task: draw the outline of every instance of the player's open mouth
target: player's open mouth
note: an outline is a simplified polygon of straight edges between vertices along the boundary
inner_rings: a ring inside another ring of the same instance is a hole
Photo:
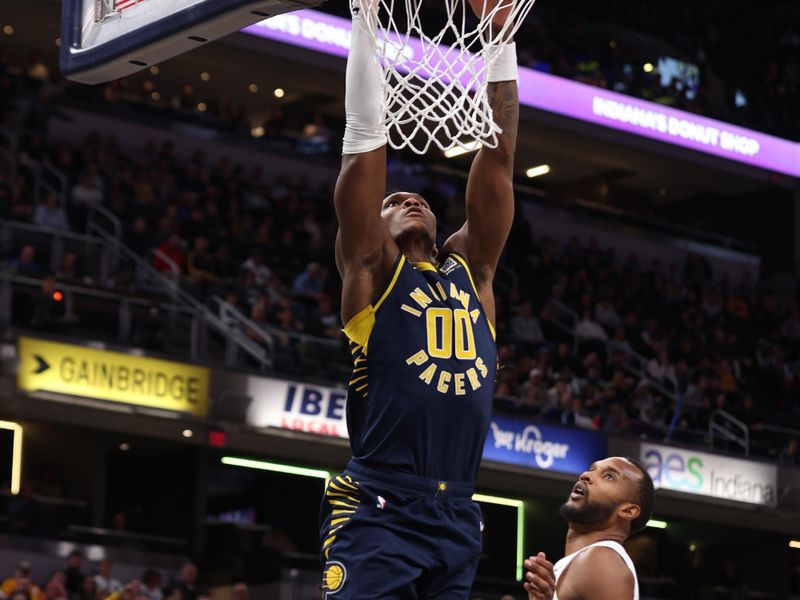
[[[582,482],[578,482],[573,488],[572,492],[570,494],[570,499],[575,500],[586,497],[586,491],[585,486]]]

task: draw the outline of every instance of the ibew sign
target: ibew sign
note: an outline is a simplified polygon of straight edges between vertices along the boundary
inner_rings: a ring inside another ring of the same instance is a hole
[[[593,461],[604,458],[606,451],[606,441],[604,436],[595,432],[544,425],[523,420],[494,416],[491,421],[489,431],[484,448],[483,459],[546,470],[551,470],[577,474],[583,472]]]
[[[248,377],[247,393],[252,399],[247,412],[247,424],[257,427],[266,427],[271,426],[344,438],[348,437],[346,422],[346,390],[269,378]]]
[[[654,444],[640,444],[640,457],[652,478],[656,487],[704,496],[761,505],[775,506],[776,502],[777,476],[777,466],[753,461],[732,458],[696,451]]]

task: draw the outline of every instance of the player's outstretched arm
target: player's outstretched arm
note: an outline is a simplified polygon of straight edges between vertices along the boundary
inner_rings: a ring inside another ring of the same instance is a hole
[[[509,39],[488,48],[485,52],[496,54],[497,58],[488,74],[488,99],[495,123],[503,130],[498,135],[498,143],[496,148],[483,147],[476,156],[470,170],[466,194],[467,222],[445,245],[445,251],[450,250],[466,254],[487,316],[493,324],[495,316],[492,282],[496,268],[510,230],[514,216],[513,168],[519,112],[516,53],[513,41]],[[484,8],[483,0],[469,0],[479,15]],[[499,28],[503,24],[495,18],[495,25]]]
[[[346,72],[346,127],[344,136],[342,165],[335,189],[334,200],[339,227],[336,244],[336,263],[343,281],[342,315],[345,322],[374,299],[375,289],[381,285],[381,274],[390,267],[395,257],[387,257],[385,250],[391,240],[380,216],[381,204],[386,184],[386,132],[383,100],[384,96],[382,72],[373,55],[374,51],[371,32],[375,29],[377,4],[375,0],[362,0],[361,5],[353,8],[353,31]]]

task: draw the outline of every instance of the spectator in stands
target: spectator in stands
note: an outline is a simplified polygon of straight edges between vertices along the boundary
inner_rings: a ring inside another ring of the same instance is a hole
[[[138,255],[143,257],[147,256],[154,245],[152,236],[148,228],[147,221],[144,217],[136,217],[130,229],[125,231],[124,240],[125,244]]]
[[[183,248],[183,242],[177,234],[172,233],[166,241],[159,245],[158,250],[170,260],[173,262],[179,273],[185,272],[185,254]],[[171,272],[172,265],[157,255],[153,257],[153,266],[159,271],[163,273]]]
[[[141,586],[139,580],[132,580],[126,584],[121,591],[108,596],[107,600],[141,600],[140,590]]]
[[[42,275],[44,271],[44,266],[36,259],[36,248],[32,245],[28,244],[23,246],[20,250],[18,257],[12,260],[9,265],[11,272],[21,275],[31,277],[38,277]]]
[[[146,569],[142,577],[142,582],[140,590],[140,595],[147,600],[163,600],[163,594],[160,587],[161,581],[161,575],[156,569]]]
[[[531,414],[539,414],[545,412],[548,405],[548,388],[542,371],[539,367],[534,367],[529,371],[528,380],[520,386],[520,397],[521,401],[520,406],[521,411]]]
[[[80,176],[78,183],[74,185],[71,191],[71,196],[74,202],[86,204],[90,205],[95,204],[101,204],[104,200],[104,193],[102,181],[97,174],[95,169],[90,168],[83,172]]]
[[[67,592],[71,595],[80,593],[82,588],[85,577],[82,571],[82,556],[81,552],[77,550],[73,550],[67,557],[67,566],[64,572],[64,585]]]
[[[91,285],[92,279],[86,276],[84,271],[79,264],[78,255],[74,252],[68,252],[64,254],[61,267],[56,272],[56,276],[59,280],[67,282],[80,283]]]
[[[316,302],[320,299],[323,292],[326,278],[326,274],[323,268],[315,262],[307,263],[305,270],[294,279],[292,286],[292,293],[295,298],[311,300]]]
[[[13,594],[18,593],[23,594],[30,600],[41,600],[43,596],[41,589],[32,582],[31,575],[31,564],[27,561],[19,561],[18,568],[13,577],[5,579],[0,587],[0,591],[2,591],[2,597],[9,598],[13,598]]]
[[[575,336],[580,340],[606,342],[608,339],[608,335],[600,324],[595,319],[589,308],[585,308],[582,319],[576,323],[574,331]]]
[[[241,582],[235,584],[232,589],[233,593],[233,600],[250,600],[250,596],[249,589],[246,583]]]
[[[45,600],[67,600],[68,594],[65,583],[66,581],[66,577],[64,572],[59,570],[54,572],[46,586],[45,591]]]
[[[647,374],[656,382],[670,390],[676,391],[679,389],[675,369],[670,360],[666,344],[661,344],[656,352],[656,356],[649,361],[647,365]]]
[[[213,258],[208,251],[209,244],[208,239],[202,236],[195,237],[193,248],[188,254],[187,259],[187,272],[189,280],[201,289],[205,290],[209,286],[214,285],[218,280],[215,269]]]
[[[38,205],[34,212],[33,221],[36,225],[57,230],[69,230],[69,225],[66,212],[62,206],[60,197],[55,192],[49,192],[44,202]]]
[[[608,297],[598,302],[595,308],[595,315],[596,321],[602,325],[606,331],[612,331],[621,324],[621,320],[610,298]]]
[[[252,279],[253,285],[260,287],[265,287],[271,277],[271,271],[264,261],[262,251],[254,250],[242,265],[242,269],[246,272],[252,273],[253,278]]]
[[[180,578],[179,587],[183,600],[198,600],[199,593],[197,587],[198,571],[197,566],[190,562],[186,562],[182,567],[180,573]]]
[[[34,209],[33,206],[33,195],[28,186],[26,179],[19,177],[12,185],[9,211],[11,218],[21,221],[30,222],[32,218]]]
[[[78,593],[70,594],[70,600],[97,600],[97,593],[98,595],[97,585],[94,576],[87,575],[83,577]]]
[[[111,594],[119,592],[124,588],[121,582],[112,576],[112,564],[110,560],[105,559],[99,562],[98,572],[95,576],[95,580],[98,592],[101,597],[107,594]]]
[[[788,443],[781,451],[779,455],[779,461],[786,464],[793,465],[800,465],[800,438],[794,437],[788,441]]]
[[[179,587],[169,587],[164,589],[164,600],[183,600],[183,596]]]
[[[541,327],[538,320],[533,313],[533,308],[530,302],[523,302],[520,306],[518,312],[511,320],[511,332],[524,353],[533,353],[545,342]]]
[[[327,338],[338,339],[342,337],[340,322],[340,317],[334,306],[330,296],[324,293],[320,299],[316,317],[318,324],[318,328],[311,332],[317,335],[321,335]]]
[[[610,359],[615,352],[622,352],[625,356],[633,354],[633,349],[627,338],[626,328],[622,326],[616,326],[614,330],[613,338],[608,341],[606,349],[606,354]]]

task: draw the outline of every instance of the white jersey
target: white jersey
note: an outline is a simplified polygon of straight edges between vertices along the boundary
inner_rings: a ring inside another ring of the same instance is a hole
[[[607,547],[612,549],[618,553],[632,573],[634,580],[634,588],[632,600],[639,600],[639,595],[638,580],[633,562],[622,545],[614,541],[600,541],[589,545],[571,554],[564,557],[555,563],[553,568],[555,577],[556,589],[561,575],[576,556],[587,549],[592,547],[599,546]],[[554,593],[553,600],[558,600],[557,593]]]

